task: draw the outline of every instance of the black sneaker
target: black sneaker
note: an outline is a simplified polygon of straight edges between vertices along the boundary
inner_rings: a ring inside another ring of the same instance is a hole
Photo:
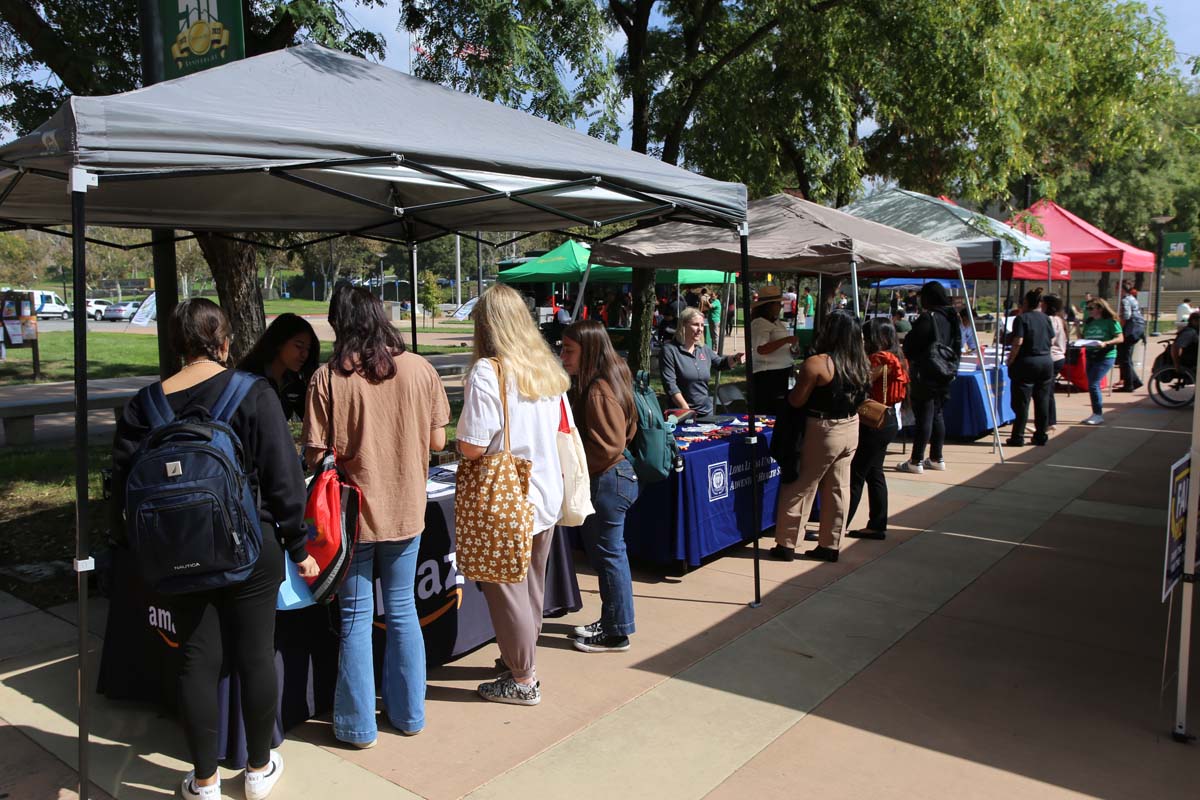
[[[573,628],[573,635],[577,638],[583,639],[593,637],[603,633],[602,622],[598,620],[587,625],[577,626]]]
[[[573,644],[575,648],[583,652],[599,653],[604,652],[622,652],[630,649],[630,639],[626,636],[613,636],[604,634],[576,639]]]
[[[831,547],[819,546],[803,553],[803,558],[810,560],[815,560],[834,563],[838,561],[839,551]]]
[[[886,531],[874,530],[867,528],[847,532],[847,537],[852,538],[875,540],[882,540],[886,539]]]
[[[782,546],[776,545],[770,549],[768,553],[771,559],[788,562],[794,561],[795,553],[794,549],[790,549]]]

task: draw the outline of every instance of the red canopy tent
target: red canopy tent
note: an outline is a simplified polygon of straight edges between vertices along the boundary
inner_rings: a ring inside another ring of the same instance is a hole
[[[1050,241],[1055,256],[1062,255],[1068,257],[1071,271],[1094,272],[1155,272],[1155,255],[1151,252],[1140,249],[1121,241],[1099,229],[1047,199],[1040,199],[1026,212],[1039,220],[1043,230],[1040,235],[1029,230],[1027,221],[1015,217],[1008,223],[1029,234]]]

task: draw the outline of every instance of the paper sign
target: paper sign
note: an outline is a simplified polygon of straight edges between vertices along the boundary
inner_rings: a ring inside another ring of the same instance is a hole
[[[156,307],[155,293],[151,293],[149,297],[141,304],[131,321],[132,325],[146,327],[155,315]]]
[[[1174,587],[1179,583],[1183,576],[1186,539],[1188,524],[1188,501],[1190,477],[1190,454],[1171,465],[1170,492],[1168,507],[1168,524],[1165,553],[1162,601],[1166,601]]]
[[[11,344],[16,345],[23,344],[22,325],[20,320],[6,319],[3,322]]]

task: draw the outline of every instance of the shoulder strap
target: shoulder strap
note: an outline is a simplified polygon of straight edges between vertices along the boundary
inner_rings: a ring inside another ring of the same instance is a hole
[[[212,409],[211,415],[214,420],[228,423],[254,384],[258,377],[242,371],[235,371],[231,379]]]
[[[504,452],[511,451],[509,433],[509,415],[507,399],[507,388],[500,359],[496,358],[492,358],[488,360],[491,362],[496,373],[499,390],[499,396],[502,409],[502,427],[504,442]]]
[[[166,398],[160,381],[144,387],[139,393],[142,398],[142,405],[147,415],[152,430],[167,425],[175,419],[175,414]]]
[[[560,422],[558,430],[559,433],[568,434],[572,431],[567,418],[565,396],[560,394]]]

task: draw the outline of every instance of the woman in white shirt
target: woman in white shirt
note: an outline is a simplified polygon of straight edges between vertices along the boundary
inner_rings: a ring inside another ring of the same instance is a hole
[[[780,321],[783,297],[779,286],[767,285],[760,290],[758,299],[752,306],[751,339],[754,350],[753,369],[755,408],[763,413],[777,415],[790,388],[789,382],[794,370],[794,360],[791,349],[797,344],[797,338],[789,333],[785,324]]]
[[[534,537],[531,562],[525,580],[515,584],[481,583],[504,664],[509,669],[495,680],[479,685],[478,692],[485,700],[520,705],[538,705],[541,695],[535,669],[536,644],[541,628],[546,565],[563,498],[563,481],[555,437],[564,413],[570,426],[575,424],[564,395],[570,384],[568,376],[540,334],[517,292],[506,285],[494,285],[481,296],[472,314],[475,325],[473,363],[464,385],[464,404],[457,428],[457,442],[462,457],[470,461],[503,448],[503,403],[507,404],[510,446],[513,456],[531,461],[532,469],[528,498],[535,508]],[[506,384],[502,392],[491,359],[500,361]]]
[[[1063,300],[1056,295],[1050,294],[1042,297],[1041,303],[1043,312],[1050,318],[1053,330],[1053,337],[1051,343],[1051,355],[1054,378],[1058,377],[1065,365],[1067,352],[1067,338],[1066,325],[1063,316]],[[1051,430],[1056,426],[1056,401],[1052,385],[1049,400],[1048,425]]]

